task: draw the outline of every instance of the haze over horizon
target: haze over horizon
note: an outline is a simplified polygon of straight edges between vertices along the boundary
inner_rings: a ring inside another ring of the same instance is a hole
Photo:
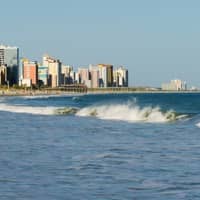
[[[116,1],[112,0],[108,1],[104,0],[98,1],[90,0],[80,1],[76,0],[38,1],[40,0],[30,1],[21,0],[17,1],[5,1],[1,2],[1,15],[0,22],[1,26],[0,39],[0,43],[5,45],[18,46],[22,56],[35,60],[41,61],[43,53],[47,53],[60,59],[63,63],[75,66],[75,67],[89,65],[87,64],[109,63],[115,66],[123,65],[129,69],[129,86],[153,86],[160,87],[163,82],[168,82],[172,79],[178,78],[187,82],[190,86],[193,85],[200,87],[200,81],[199,77],[200,71],[200,30],[199,23],[200,15],[199,11],[200,7],[200,1],[195,0],[191,1],[183,0],[169,1],[151,0],[153,1],[143,0],[139,1],[133,0]]]

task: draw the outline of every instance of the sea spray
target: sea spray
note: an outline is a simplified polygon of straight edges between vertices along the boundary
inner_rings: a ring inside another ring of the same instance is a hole
[[[187,115],[179,115],[175,112],[173,110],[169,110],[165,112],[160,109],[160,107],[154,107],[148,106],[142,108],[135,104],[135,101],[130,101],[125,104],[117,104],[99,105],[95,105],[83,108],[71,107],[53,107],[49,106],[45,107],[39,107],[33,106],[35,107],[20,105],[11,105],[3,103],[0,103],[0,111],[3,111],[17,113],[22,113],[38,115],[75,115],[84,117],[85,116],[96,117],[100,119],[109,120],[118,120],[132,122],[142,122],[161,123],[173,121],[178,120],[183,118],[187,118]]]
[[[132,103],[128,102],[127,104],[104,105],[100,105],[92,106],[80,109],[76,114],[76,115],[81,116],[94,116],[101,119],[110,120],[119,120],[133,122],[145,122],[158,123],[174,121],[174,120],[178,119],[177,117],[181,118],[181,116],[179,116],[172,110],[170,110],[166,112],[160,111],[162,110],[158,107],[151,107],[149,106],[142,108]]]
[[[200,128],[200,122],[195,125]]]

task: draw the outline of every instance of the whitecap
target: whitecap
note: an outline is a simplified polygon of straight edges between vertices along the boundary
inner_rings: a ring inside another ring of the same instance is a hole
[[[187,117],[186,115],[177,115],[173,110],[169,110],[165,112],[161,111],[162,110],[158,107],[154,107],[148,106],[142,108],[134,104],[128,103],[126,104],[118,104],[104,105],[100,105],[92,106],[80,109],[76,114],[76,115],[81,116],[94,116],[101,119],[108,120],[118,120],[132,122],[141,122],[160,123],[168,122],[172,121]]]
[[[200,122],[195,125],[200,128]]]

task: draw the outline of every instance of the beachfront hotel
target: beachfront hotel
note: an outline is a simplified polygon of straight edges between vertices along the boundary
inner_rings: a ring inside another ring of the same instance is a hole
[[[19,85],[25,85],[25,84],[29,87],[31,87],[33,85],[37,85],[38,83],[38,65],[37,61],[30,61],[27,59],[23,59],[22,63],[22,67],[23,71],[22,70],[23,76],[21,77],[23,77],[19,83]]]
[[[43,58],[43,66],[47,66],[48,68],[48,86],[53,87],[51,88],[59,87],[61,84],[61,68],[62,64],[59,59],[54,59],[56,58],[51,57],[48,55],[44,55]]]

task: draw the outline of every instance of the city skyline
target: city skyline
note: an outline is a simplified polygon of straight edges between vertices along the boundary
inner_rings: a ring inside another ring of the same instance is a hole
[[[128,87],[128,70],[123,66],[118,66],[118,68],[114,69],[114,66],[110,64],[102,64],[90,65],[86,67],[79,66],[78,71],[74,70],[74,66],[70,66],[65,64],[58,58],[53,57],[48,55],[49,54],[44,54],[42,58],[42,62],[36,61],[37,60],[32,61],[28,58],[18,56],[20,51],[18,47],[13,47],[6,45],[0,45],[0,85],[14,86],[31,87],[39,88],[42,87],[47,87],[56,88],[69,85],[73,85],[89,88],[97,88],[120,87]]]
[[[12,6],[7,2],[2,2],[2,9],[0,22],[2,26],[0,43],[8,44],[12,46],[17,46],[24,51],[21,54],[33,60],[39,60],[41,55],[46,52],[53,56],[58,57],[65,63],[75,66],[83,65],[84,66],[91,63],[111,63],[114,65],[123,65],[129,68],[130,79],[129,86],[153,86],[160,87],[161,84],[172,79],[181,79],[186,81],[190,85],[200,86],[199,76],[200,70],[200,42],[199,35],[200,29],[198,25],[200,2],[196,1],[191,2],[182,0],[162,2],[157,0],[150,1],[120,1],[116,2],[112,0],[108,2],[104,0],[100,2],[88,0],[83,2],[79,1],[53,1],[49,3],[45,0],[41,2],[37,0],[33,2],[28,2],[21,0],[17,2],[12,2]],[[37,14],[30,14],[33,10],[37,10]]]

